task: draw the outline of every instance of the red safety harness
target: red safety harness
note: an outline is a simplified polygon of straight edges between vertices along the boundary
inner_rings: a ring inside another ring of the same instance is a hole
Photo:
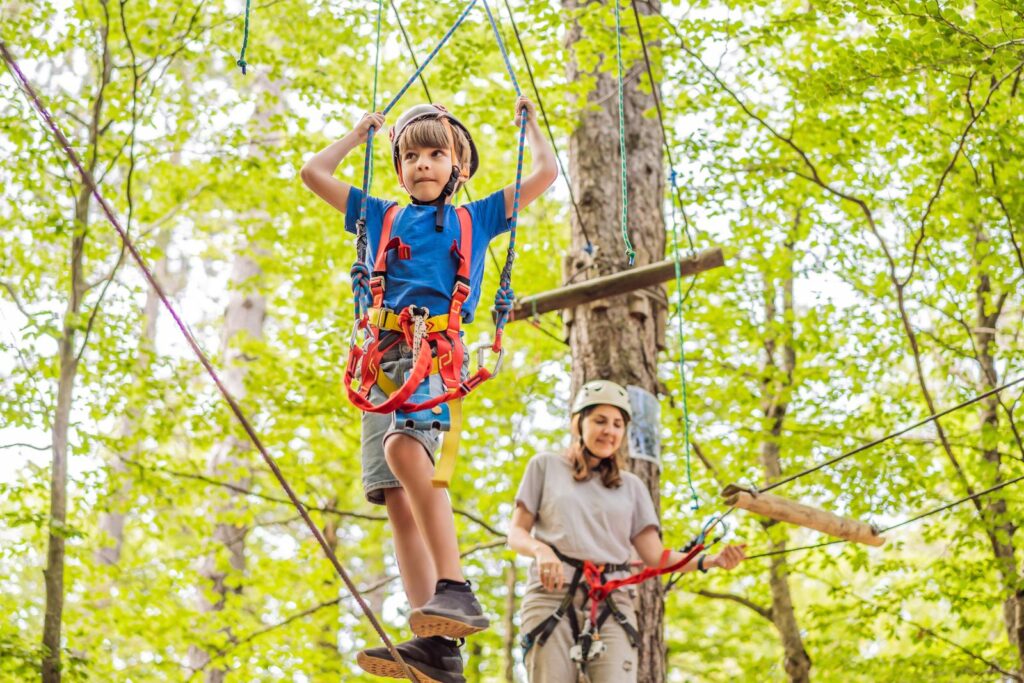
[[[363,411],[378,413],[429,410],[446,402],[457,402],[494,374],[482,361],[482,351],[478,370],[464,381],[461,376],[465,352],[461,337],[462,309],[471,292],[472,221],[467,208],[457,207],[460,230],[459,239],[452,242],[450,252],[458,263],[448,313],[431,317],[426,309],[411,305],[397,313],[384,307],[388,255],[394,249],[398,258],[405,260],[412,257],[410,246],[390,234],[400,208],[393,204],[385,212],[372,275],[369,281],[372,304],[357,323],[345,373],[345,385],[349,400]],[[403,341],[412,349],[414,360],[412,369],[401,385],[396,385],[380,371],[383,355]],[[415,391],[432,374],[439,375],[445,390],[437,396],[418,402],[411,400]],[[382,403],[375,404],[369,397],[375,384],[389,395]],[[445,477],[439,462],[435,485],[446,487],[450,472]],[[357,345],[357,332],[364,330],[367,336],[364,346]],[[499,336],[492,349],[501,354]],[[452,430],[457,444],[457,426],[453,423]],[[385,338],[381,331],[398,332]],[[353,386],[358,376],[358,387]]]

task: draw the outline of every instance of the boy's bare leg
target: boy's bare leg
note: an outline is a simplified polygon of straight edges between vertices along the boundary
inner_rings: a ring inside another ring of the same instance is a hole
[[[408,496],[402,488],[391,488],[384,491],[385,504],[392,529],[399,570],[410,607],[414,609],[422,606],[430,599],[434,592],[437,579],[434,561],[425,543],[414,518]]]
[[[447,579],[461,582],[465,580],[462,571],[451,503],[445,490],[433,487],[431,482],[434,468],[423,445],[413,438],[400,434],[394,434],[387,439],[384,446],[387,463],[392,471],[402,484],[416,525],[434,563],[437,579]]]

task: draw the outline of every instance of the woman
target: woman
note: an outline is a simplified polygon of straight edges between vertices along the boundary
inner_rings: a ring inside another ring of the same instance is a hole
[[[521,615],[527,672],[531,683],[573,683],[582,673],[593,683],[634,683],[636,679],[636,621],[632,601],[632,590],[618,589],[598,607],[597,634],[591,633],[590,610],[582,564],[585,559],[604,567],[605,580],[628,577],[632,549],[647,566],[661,566],[664,548],[659,533],[659,521],[646,486],[638,477],[624,470],[624,457],[620,450],[631,414],[627,391],[611,381],[597,380],[583,385],[572,406],[571,432],[574,440],[564,455],[541,454],[530,461],[518,491],[509,534],[509,546],[518,553],[533,558]],[[682,572],[715,568],[732,569],[744,559],[743,546],[729,546],[717,554],[695,558],[682,568]],[[683,553],[670,551],[666,567],[685,559]]]

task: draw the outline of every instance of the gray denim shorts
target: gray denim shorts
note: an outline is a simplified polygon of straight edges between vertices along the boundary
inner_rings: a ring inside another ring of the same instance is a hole
[[[401,488],[401,484],[386,462],[384,451],[384,444],[387,438],[395,434],[402,434],[413,438],[423,446],[432,463],[441,443],[441,432],[437,430],[410,429],[396,426],[394,413],[363,412],[361,449],[362,465],[362,482],[366,499],[373,504],[384,505],[384,490],[391,488]],[[406,373],[413,367],[412,349],[403,341],[387,351],[381,359],[381,371],[400,387],[404,383]],[[430,376],[430,396],[437,396],[445,390],[440,377],[436,374]],[[388,396],[375,384],[371,389],[370,398],[375,404],[382,403]],[[461,375],[464,380],[468,376],[469,354],[466,350],[464,357]],[[386,334],[381,340],[386,343],[388,339]]]

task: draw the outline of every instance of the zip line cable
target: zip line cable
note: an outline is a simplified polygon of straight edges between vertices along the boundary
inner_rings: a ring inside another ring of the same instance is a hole
[[[503,0],[505,5],[516,40],[520,50],[532,89],[537,100],[537,104],[547,132],[555,152],[556,161],[567,187],[570,199],[580,225],[586,244],[584,250],[589,254],[593,254],[593,245],[577,201],[573,187],[558,150],[558,146],[549,121],[543,101],[535,80],[531,65],[520,34],[509,0]]]
[[[628,198],[627,157],[625,135],[625,122],[622,47],[622,34],[620,0],[613,0],[614,8],[616,44],[619,143],[621,181],[621,206],[620,227],[625,247],[625,253],[629,267],[634,266],[636,254],[630,240],[628,226]]]
[[[878,534],[883,534],[955,507],[969,500],[977,499],[981,497],[1017,483],[1024,481],[1024,474],[1013,479],[1002,482],[983,491],[974,493],[922,513],[915,516],[879,530]],[[748,556],[747,560],[814,549],[826,546],[848,542],[844,538],[811,545],[787,549],[766,552]]]
[[[694,240],[691,235],[691,228],[682,197],[681,190],[676,182],[675,164],[664,120],[657,83],[653,71],[638,9],[635,0],[631,0],[631,5],[642,49],[647,72],[651,86],[658,119],[662,134],[662,139],[671,172],[671,180],[674,198],[678,203],[685,227],[685,233],[690,247],[691,255],[695,250]],[[678,261],[678,254],[675,259]]]
[[[762,492],[766,492],[781,486],[801,477],[837,463],[845,459],[888,441],[963,408],[971,405],[1011,387],[1024,382],[1024,375],[1014,380],[940,412],[932,415],[913,424],[844,453],[831,459],[758,489]]]
[[[249,438],[257,449],[331,563],[383,642],[411,680],[416,680],[350,577],[303,504],[285,478],[275,460],[269,453],[237,401],[224,384],[211,362],[173,305],[100,191],[92,175],[85,169],[69,141],[64,135],[7,48],[6,42],[0,40],[0,53],[23,90],[76,169],[108,220],[117,232],[149,284],[157,294],[197,358],[210,376]]]

